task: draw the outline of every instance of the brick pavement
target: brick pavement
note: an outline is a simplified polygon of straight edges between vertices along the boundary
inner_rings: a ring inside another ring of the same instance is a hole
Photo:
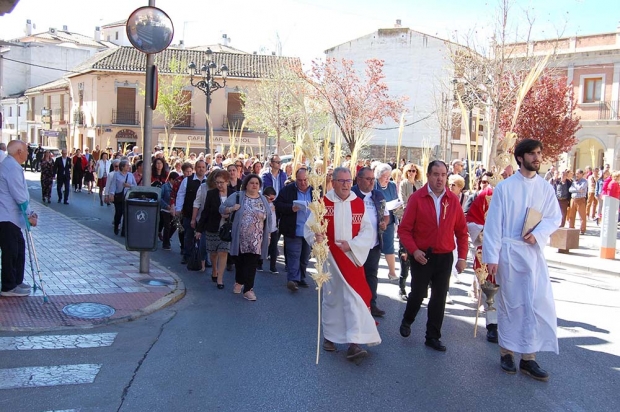
[[[182,298],[185,293],[185,285],[176,275],[151,260],[149,275],[139,273],[139,253],[126,251],[124,247],[92,230],[37,202],[32,202],[32,207],[39,216],[39,225],[32,232],[45,289],[50,301],[45,303],[40,289],[27,297],[0,297],[0,330],[48,330],[66,327],[87,327],[132,319],[150,313]],[[93,319],[86,319],[68,315],[62,311],[67,305],[84,302],[104,304],[115,308],[113,316]],[[139,281],[162,280],[171,284],[162,286],[150,286]],[[32,284],[28,255],[26,251],[26,267],[25,282]]]

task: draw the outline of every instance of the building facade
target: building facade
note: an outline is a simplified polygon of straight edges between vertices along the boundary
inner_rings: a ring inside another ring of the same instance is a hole
[[[449,158],[451,153],[447,149],[446,134],[442,132],[437,112],[451,109],[453,104],[451,95],[448,102],[447,94],[442,92],[441,84],[450,84],[451,72],[449,55],[450,49],[448,41],[401,26],[398,20],[395,28],[380,29],[375,32],[328,49],[325,53],[327,58],[352,60],[359,74],[364,72],[366,60],[376,58],[384,61],[383,71],[389,94],[394,97],[407,96],[405,122],[401,145],[401,157],[419,163],[422,155],[422,147],[431,148],[435,157]],[[396,157],[399,131],[399,123],[386,118],[384,124],[376,126],[372,133],[370,153],[364,154],[377,159]]]
[[[132,47],[122,47],[100,53],[76,68],[67,77],[71,104],[66,146],[73,148],[80,148],[97,146],[124,149],[138,145],[142,147],[143,131],[145,69],[146,59],[144,55]],[[265,136],[247,129],[240,129],[244,118],[240,94],[253,83],[268,75],[272,68],[281,58],[299,65],[298,59],[275,56],[213,52],[212,58],[218,67],[225,63],[230,68],[225,87],[214,92],[211,97],[210,114],[212,132],[210,146],[215,151],[228,151],[233,140],[237,151],[258,154],[265,145]],[[209,58],[205,51],[170,48],[156,55],[155,63],[158,67],[160,85],[172,75],[180,75],[185,77],[187,85],[185,89],[190,102],[185,119],[173,127],[167,143],[162,114],[155,110],[153,122],[153,143],[204,153],[206,146],[206,95],[200,90],[192,86],[185,67],[192,61],[199,67]],[[170,64],[172,60],[179,62],[181,69],[176,73],[171,73]],[[224,79],[216,72],[216,79],[221,85]],[[194,78],[194,82],[201,80]]]
[[[581,128],[576,135],[578,142],[571,150],[562,157],[559,166],[574,170],[588,166],[601,166],[609,163],[612,169],[620,169],[620,25],[615,32],[571,37],[511,45],[516,52],[515,57],[526,54],[533,55],[543,55],[553,52],[554,56],[549,65],[551,70],[567,77],[567,81],[572,84],[577,102],[576,114],[581,117]]]

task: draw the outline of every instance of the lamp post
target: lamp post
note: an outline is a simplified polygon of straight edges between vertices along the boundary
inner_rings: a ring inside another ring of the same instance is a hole
[[[206,100],[206,113],[207,117],[206,122],[205,138],[206,152],[205,154],[210,153],[210,130],[209,126],[210,120],[210,112],[211,94],[221,88],[225,87],[228,73],[228,67],[223,63],[219,70],[219,73],[223,79],[223,83],[221,84],[217,82],[214,78],[217,68],[216,63],[212,60],[213,52],[209,47],[206,51],[207,57],[207,61],[201,67],[199,72],[196,65],[193,61],[190,63],[187,70],[190,75],[190,82],[192,86],[197,88],[205,94]],[[194,75],[200,75],[200,80],[194,82]]]

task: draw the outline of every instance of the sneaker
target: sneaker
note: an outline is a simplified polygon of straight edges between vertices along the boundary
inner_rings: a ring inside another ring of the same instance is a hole
[[[161,249],[166,250],[171,250],[171,246],[169,245],[165,245],[161,247],[163,248]]]
[[[278,274],[279,273],[277,269],[275,268],[271,268],[270,271],[270,273],[274,274]]]
[[[235,282],[233,289],[233,293],[236,294],[240,294],[242,292],[243,286],[243,285],[236,283]]]
[[[253,289],[252,289],[247,292],[244,293],[243,296],[246,300],[252,301],[256,301],[257,299],[255,294],[253,291]]]
[[[30,294],[31,290],[32,289],[30,285],[26,283],[21,283],[23,284],[18,285],[15,289],[20,291],[21,292]]]
[[[26,289],[21,289],[17,287],[9,291],[2,291],[0,292],[0,296],[13,297],[22,297],[29,296],[30,294],[30,290],[26,291],[24,290]]]

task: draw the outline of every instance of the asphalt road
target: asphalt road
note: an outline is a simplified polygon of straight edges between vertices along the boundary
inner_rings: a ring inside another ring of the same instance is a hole
[[[257,302],[249,302],[232,293],[233,273],[226,273],[224,290],[217,290],[206,274],[188,272],[179,263],[178,243],[173,241],[173,250],[153,252],[152,258],[175,271],[187,285],[187,295],[178,304],[132,322],[94,329],[44,333],[39,335],[114,333],[114,342],[106,347],[26,350],[0,350],[1,369],[81,363],[101,366],[92,383],[0,389],[0,411],[74,410],[79,411],[394,411],[476,411],[491,410],[514,411],[620,411],[620,301],[620,277],[585,273],[551,267],[558,319],[560,354],[540,353],[537,360],[552,375],[549,382],[541,383],[523,375],[507,375],[500,370],[498,347],[485,341],[484,327],[480,327],[477,339],[472,336],[476,304],[467,296],[467,284],[456,284],[450,291],[456,304],[447,306],[442,339],[448,348],[446,353],[438,353],[423,346],[426,310],[422,309],[407,340],[397,333],[404,305],[397,297],[397,286],[387,281],[387,266],[381,266],[378,305],[388,312],[378,326],[384,343],[369,349],[370,357],[358,365],[345,360],[346,346],[335,353],[322,352],[319,364],[315,366],[316,346],[317,298],[315,289],[303,289],[293,295],[285,287],[285,274],[258,273],[256,284]],[[120,241],[112,232],[112,207],[100,207],[95,194],[71,193],[70,205],[55,204],[55,191],[51,207],[89,227]],[[1,333],[0,338],[23,337],[24,333]],[[473,275],[470,270],[460,278],[470,284]],[[41,199],[33,180],[32,199]]]

